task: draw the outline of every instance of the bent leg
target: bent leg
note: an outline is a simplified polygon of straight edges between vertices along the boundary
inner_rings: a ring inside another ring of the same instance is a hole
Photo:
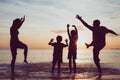
[[[24,49],[24,62],[27,63],[29,63],[27,61],[27,57],[28,49],[27,45],[21,42],[19,42],[18,47],[19,48]]]

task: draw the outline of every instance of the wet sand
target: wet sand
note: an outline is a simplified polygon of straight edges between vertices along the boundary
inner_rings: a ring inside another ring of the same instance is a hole
[[[76,73],[69,73],[69,71],[68,64],[66,63],[61,64],[61,72],[59,75],[57,72],[57,65],[55,68],[55,72],[53,73],[51,73],[51,69],[52,65],[53,64],[49,63],[45,62],[47,63],[31,63],[27,64],[23,63],[16,63],[15,70],[15,75],[11,75],[10,68],[10,64],[0,64],[0,80],[44,80],[42,79],[49,80],[58,80],[62,79],[67,80],[77,80],[75,79],[82,80],[120,80],[120,70],[118,69],[105,67],[105,65],[108,65],[106,64],[102,64],[102,75],[100,78],[99,76],[95,65],[93,64],[77,64],[77,68]]]

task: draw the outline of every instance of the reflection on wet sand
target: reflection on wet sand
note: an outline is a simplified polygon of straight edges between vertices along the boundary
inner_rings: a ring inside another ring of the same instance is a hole
[[[103,72],[101,77],[99,77],[96,67],[92,64],[77,64],[77,69],[75,74],[73,73],[70,74],[69,72],[69,68],[67,63],[63,63],[61,66],[61,72],[59,75],[57,72],[57,67],[55,67],[55,72],[53,73],[51,73],[51,69],[52,65],[51,63],[32,63],[28,64],[24,64],[26,65],[20,64],[16,64],[15,73],[15,75],[12,75],[10,69],[10,64],[0,64],[0,80],[38,80],[40,79],[55,80],[65,79],[70,80],[77,80],[75,79],[82,80],[120,80],[120,70],[118,69],[114,69],[113,67],[111,68],[102,67],[102,72]],[[104,64],[101,65],[104,66]]]

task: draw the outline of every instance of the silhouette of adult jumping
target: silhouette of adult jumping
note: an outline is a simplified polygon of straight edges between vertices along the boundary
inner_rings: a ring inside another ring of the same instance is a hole
[[[69,39],[69,45],[68,54],[69,64],[70,74],[72,71],[72,61],[73,59],[74,72],[75,74],[76,70],[76,61],[75,61],[77,57],[77,45],[78,35],[78,31],[75,25],[72,25],[73,28],[74,26],[74,30],[71,30],[71,33],[69,30],[70,25],[68,23],[67,26],[67,31]]]
[[[24,17],[20,19],[18,18],[14,20],[13,19],[13,23],[10,29],[10,36],[11,34],[10,42],[10,46],[12,58],[11,63],[11,73],[14,74],[14,68],[17,54],[17,48],[25,49],[24,50],[24,62],[27,63],[28,63],[27,60],[27,55],[28,49],[27,45],[21,42],[18,37],[19,31],[18,30],[22,25],[25,20],[25,15]]]
[[[98,20],[94,20],[93,22],[93,26],[88,25],[83,19],[81,19],[83,18],[78,15],[76,15],[76,18],[82,22],[84,26],[88,28],[88,29],[92,31],[93,39],[92,43],[90,45],[94,46],[93,47],[93,55],[94,61],[98,69],[99,73],[100,76],[101,74],[101,69],[99,55],[100,50],[104,48],[106,44],[106,35],[107,33],[111,33],[115,35],[119,35],[118,34],[111,30],[106,28],[107,27],[101,26],[100,25],[100,21]]]

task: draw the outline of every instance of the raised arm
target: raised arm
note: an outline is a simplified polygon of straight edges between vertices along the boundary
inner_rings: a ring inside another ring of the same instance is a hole
[[[91,30],[92,30],[93,27],[89,25],[78,15],[76,15],[76,18],[81,21],[84,26]]]
[[[71,25],[67,24],[67,32],[70,39],[70,37],[69,26]]]
[[[25,15],[22,19],[21,17],[21,22],[20,26],[22,26],[22,25],[25,20]]]
[[[49,43],[47,44],[52,45],[52,43],[54,39],[51,39]]]
[[[68,40],[66,38],[65,43],[66,41],[66,46],[68,46]]]
[[[118,34],[111,30],[107,30],[109,31],[107,32],[115,35],[119,35]]]
[[[74,26],[76,33],[78,39],[78,31],[75,25],[72,25],[73,28]]]

